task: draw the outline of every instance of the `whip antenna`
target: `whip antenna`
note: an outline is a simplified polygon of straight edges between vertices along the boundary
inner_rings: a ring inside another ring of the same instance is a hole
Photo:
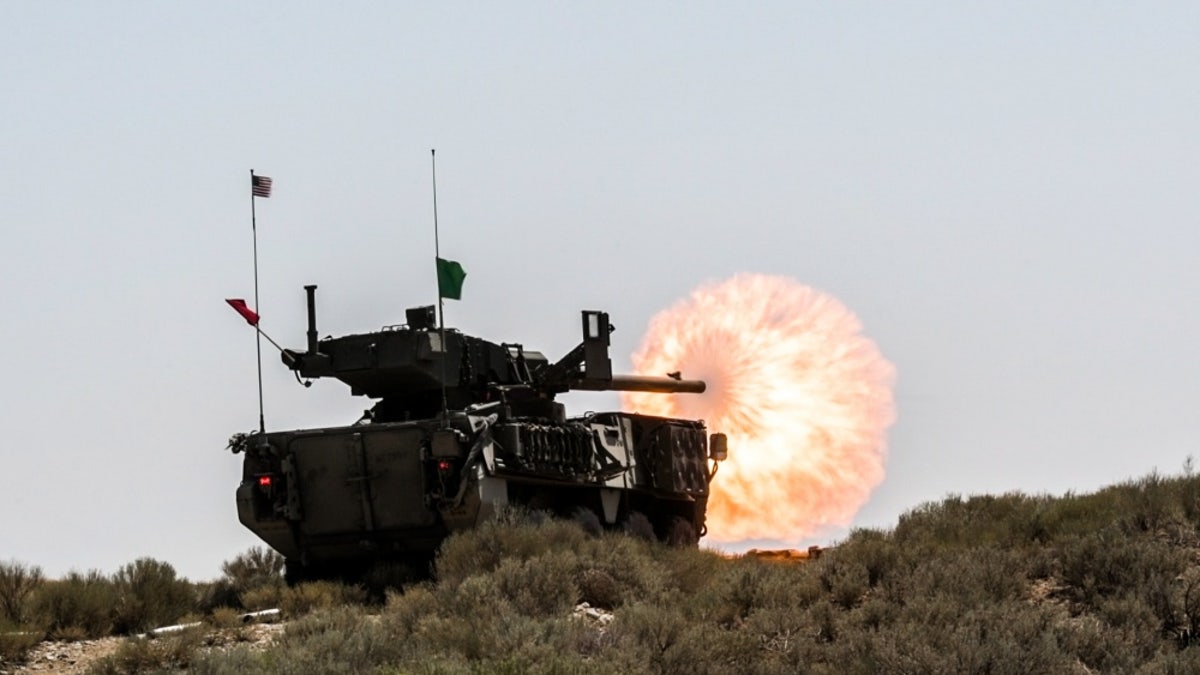
[[[435,272],[439,281],[438,288],[439,343],[442,355],[441,364],[441,398],[443,422],[448,424],[448,407],[446,391],[446,360],[448,356],[448,350],[445,338],[444,315],[444,303],[440,278],[440,247],[438,231],[438,221],[436,191],[436,149],[431,149],[431,166],[433,209],[433,219],[435,239]]]

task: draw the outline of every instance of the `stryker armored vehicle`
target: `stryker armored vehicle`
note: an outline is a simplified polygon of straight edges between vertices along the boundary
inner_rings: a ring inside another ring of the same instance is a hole
[[[555,363],[519,344],[497,343],[436,326],[433,306],[408,309],[405,324],[370,333],[317,339],[314,286],[306,286],[308,318],[306,351],[281,350],[282,360],[300,378],[333,377],[349,386],[352,394],[379,400],[351,426],[234,435],[229,448],[245,454],[242,481],[236,492],[239,520],[286,559],[287,580],[363,575],[375,564],[396,561],[426,565],[442,541],[452,532],[474,527],[508,504],[565,516],[586,516],[610,528],[648,520],[658,539],[677,545],[695,545],[704,532],[709,484],[728,450],[724,434],[708,435],[703,422],[610,411],[569,418],[555,396],[573,390],[702,393],[706,383],[673,375],[659,377],[613,375],[608,352],[612,327],[605,312],[583,311],[583,342]]]

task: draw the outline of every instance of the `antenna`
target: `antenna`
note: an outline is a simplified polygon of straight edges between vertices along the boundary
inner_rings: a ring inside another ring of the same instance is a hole
[[[261,195],[268,198],[270,191],[270,179],[266,180],[265,193],[259,186],[259,181],[251,168],[251,185],[252,227],[253,247],[254,295],[255,310],[261,310],[259,296],[256,214],[256,197]],[[259,411],[260,433],[265,433],[261,347],[261,330],[256,330],[256,349]]]
[[[443,423],[448,425],[448,406],[446,392],[446,360],[448,356],[448,349],[445,338],[444,315],[444,302],[438,269],[440,254],[440,245],[439,241],[436,190],[436,149],[431,149],[431,166],[433,205],[433,216],[435,240],[435,278],[439,279],[437,286],[438,300],[439,332],[439,339],[442,356],[441,361],[441,398]]]

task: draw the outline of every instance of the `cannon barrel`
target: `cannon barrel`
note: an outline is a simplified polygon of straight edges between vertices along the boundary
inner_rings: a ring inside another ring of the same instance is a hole
[[[703,393],[706,389],[706,383],[701,380],[688,380],[669,377],[626,375],[615,375],[608,379],[580,379],[570,382],[570,390],[607,391],[633,391],[663,393]]]

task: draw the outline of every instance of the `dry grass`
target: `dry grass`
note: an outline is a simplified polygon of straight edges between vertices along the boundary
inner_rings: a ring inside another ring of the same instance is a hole
[[[729,559],[705,550],[672,549],[628,533],[594,533],[574,522],[512,517],[448,539],[436,560],[437,579],[390,592],[383,606],[364,604],[365,590],[333,584],[279,585],[276,572],[229,574],[226,581],[244,606],[276,601],[294,618],[277,644],[257,652],[245,645],[208,653],[184,642],[130,645],[104,663],[105,672],[184,667],[195,673],[272,672],[522,673],[555,672],[848,673],[915,672],[1065,673],[1076,672],[1200,672],[1200,481],[1190,474],[1172,478],[1153,475],[1086,495],[953,497],[906,512],[892,531],[858,530],[816,559],[793,565],[750,558]],[[132,569],[123,580],[81,575],[42,583],[25,601],[40,630],[102,632],[116,625],[117,616],[97,611],[104,601],[134,589]],[[582,621],[570,611],[581,600],[613,612],[611,622]],[[177,581],[161,567],[142,565],[154,587],[168,587]],[[225,627],[237,615],[228,609],[209,611],[209,623]],[[272,569],[270,562],[237,567]],[[193,600],[192,613],[203,611],[201,600]]]

